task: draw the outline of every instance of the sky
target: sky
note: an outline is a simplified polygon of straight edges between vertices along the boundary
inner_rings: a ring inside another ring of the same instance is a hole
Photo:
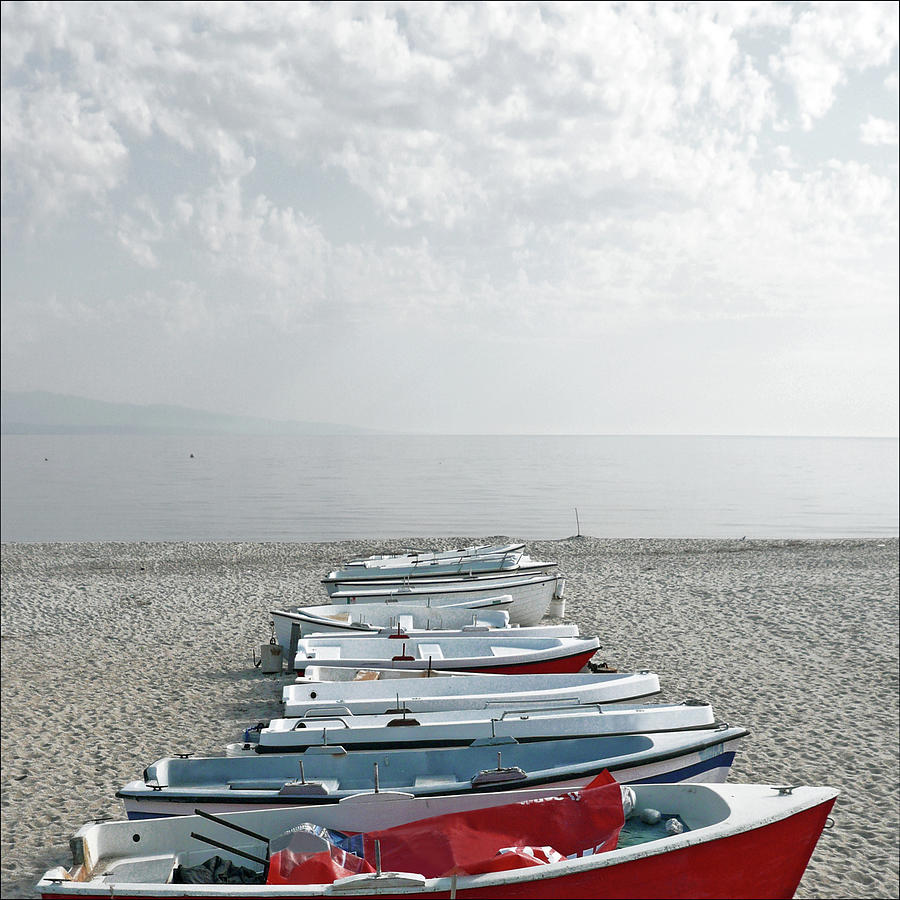
[[[43,390],[115,402],[174,404],[225,413],[426,433],[898,435],[898,5],[894,3],[228,3],[2,3],[2,386],[9,391]]]

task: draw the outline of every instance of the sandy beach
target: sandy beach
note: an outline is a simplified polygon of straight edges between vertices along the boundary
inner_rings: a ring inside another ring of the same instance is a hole
[[[269,638],[269,611],[274,605],[325,603],[320,577],[346,557],[406,546],[437,547],[506,540],[505,535],[446,539],[328,543],[161,543],[3,544],[2,561],[2,897],[32,897],[34,884],[47,867],[69,863],[68,837],[87,819],[124,816],[114,792],[156,758],[177,753],[219,753],[249,724],[279,714],[281,686],[290,676],[264,676],[253,666],[252,651]],[[771,541],[677,540],[611,540],[583,537],[527,544],[530,555],[558,561],[566,578],[566,619],[602,641],[601,658],[622,670],[649,668],[660,676],[663,700],[710,700],[719,718],[751,729],[732,771],[731,781],[833,785],[842,790],[834,811],[835,827],[824,833],[796,896],[801,897],[897,897],[900,775],[898,747],[898,540]]]

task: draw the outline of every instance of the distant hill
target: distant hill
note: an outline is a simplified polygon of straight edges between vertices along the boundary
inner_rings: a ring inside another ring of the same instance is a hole
[[[371,430],[333,423],[281,421],[214,413],[180,406],[122,404],[46,392],[15,392],[1,391],[0,396],[0,430],[4,434],[225,434],[298,435],[375,433]]]

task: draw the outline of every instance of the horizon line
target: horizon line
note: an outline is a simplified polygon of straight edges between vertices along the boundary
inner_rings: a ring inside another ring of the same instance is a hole
[[[677,437],[760,438],[877,440],[900,440],[900,434],[810,434],[727,432],[585,432],[560,431],[544,432],[424,431],[398,430],[378,430],[365,426],[347,425],[342,427],[366,429],[367,434],[322,431],[309,434],[212,431],[201,430],[187,431],[159,429],[131,431],[88,425],[81,427],[92,430],[60,426],[58,430],[7,430],[7,426],[26,423],[6,423],[0,426],[0,436],[152,436],[183,437],[350,437],[375,436],[436,437]],[[52,425],[44,428],[52,429]]]

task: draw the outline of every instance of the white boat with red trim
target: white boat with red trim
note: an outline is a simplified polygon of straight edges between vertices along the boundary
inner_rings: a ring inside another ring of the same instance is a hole
[[[579,898],[777,898],[793,896],[828,819],[838,792],[833,788],[696,784],[618,786],[602,777],[586,788],[555,795],[547,791],[437,798],[368,797],[313,810],[284,810],[83,825],[71,841],[73,866],[50,869],[36,886],[42,900],[74,898],[263,898],[277,900],[336,897]],[[244,883],[220,883],[216,876],[243,877]]]
[[[299,640],[292,664],[295,671],[302,673],[308,665],[325,663],[333,667],[365,668],[370,667],[389,667],[401,669],[444,669],[502,674],[519,674],[581,671],[600,647],[598,638],[564,637],[520,637],[512,635],[500,638],[489,633],[485,635],[459,637],[394,639],[390,636],[366,637],[317,636]]]

